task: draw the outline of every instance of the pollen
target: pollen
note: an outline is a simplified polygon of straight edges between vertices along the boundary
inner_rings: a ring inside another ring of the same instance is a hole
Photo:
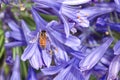
[[[20,11],[24,11],[25,9],[25,8],[24,4],[20,4]]]
[[[107,31],[104,33],[107,35],[109,35],[109,32]]]

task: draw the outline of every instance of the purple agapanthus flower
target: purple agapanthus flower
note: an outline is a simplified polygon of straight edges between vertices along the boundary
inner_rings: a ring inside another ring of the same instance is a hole
[[[51,38],[51,40],[55,40],[55,39],[54,39],[52,38],[56,38],[56,39],[57,40],[61,43],[67,46],[72,48],[73,49],[77,49],[77,46],[78,48],[81,43],[81,41],[76,37],[71,35],[67,38],[65,37],[65,33],[63,32],[64,30],[63,29],[63,25],[59,23],[56,21],[54,21],[54,20],[48,23],[40,17],[36,11],[34,9],[33,14],[33,16],[37,26],[37,30],[42,31],[42,30],[46,30],[47,33],[48,31],[48,36],[50,36]],[[51,37],[52,35],[53,37]]]
[[[66,37],[68,37],[70,33],[71,27],[75,26],[74,25],[70,27],[69,24],[69,23],[73,23],[83,27],[87,27],[90,26],[89,21],[100,15],[112,12],[113,11],[115,7],[114,8],[113,4],[94,4],[96,5],[92,7],[90,6],[84,8],[80,8],[80,5],[77,4],[82,4],[88,2],[89,2],[89,0],[77,1],[79,0],[73,1],[69,0],[55,1],[43,0],[45,1],[41,0],[40,1],[38,0],[32,0],[37,4],[34,6],[37,11],[38,9],[38,11],[43,13],[48,14],[56,15],[60,20],[63,25],[64,23],[64,30],[66,34]],[[72,5],[76,5],[77,6],[72,6]]]
[[[73,49],[78,50],[77,48],[80,44],[80,40],[76,37],[72,36],[72,35],[67,38],[66,38],[64,33],[61,32],[61,30],[63,31],[63,29],[59,29],[55,28],[58,27],[58,28],[62,26],[62,25],[59,24],[55,21],[53,21],[49,22],[49,23],[42,19],[38,13],[32,8],[32,11],[33,17],[36,23],[37,29],[36,27],[35,35],[32,36],[31,40],[27,40],[28,44],[28,45],[25,50],[21,58],[22,58],[23,61],[27,60],[28,58],[33,68],[38,69],[42,67],[42,65],[46,64],[44,65],[48,67],[49,67],[52,61],[52,55],[54,55],[58,60],[61,59],[67,61],[68,59],[68,57],[63,45],[65,45],[72,48]],[[46,43],[45,45],[41,45],[40,40],[41,36],[39,35],[44,32],[46,36]]]
[[[66,5],[62,5],[59,11],[59,13],[64,24],[65,29],[66,33],[66,35],[69,35],[70,28],[68,24],[67,24],[71,19],[72,23],[74,23],[79,26],[84,27],[89,27],[90,25],[90,20],[91,20],[100,15],[108,13],[113,11],[114,9],[114,7],[110,7],[108,6],[113,4],[96,4],[96,5],[92,7],[80,8],[78,7],[80,6],[72,6]]]
[[[31,32],[27,25],[24,21],[21,21],[23,32],[24,36],[25,34],[25,40],[26,38],[27,45],[26,50],[25,48],[23,55],[22,53],[21,59],[24,61],[26,61],[26,59],[29,59],[29,61],[32,67],[36,69],[37,69],[41,68],[43,64],[40,51],[38,45],[37,47],[37,43],[32,44],[34,43],[29,43],[30,39],[34,37],[34,34],[32,34],[30,35]]]
[[[113,11],[114,9],[114,7],[111,7],[109,6],[113,4],[96,4],[96,5],[92,7],[80,8],[79,8],[75,6],[76,7],[73,6],[63,5],[61,8],[60,12],[65,16],[66,16],[79,24],[80,24],[80,26],[84,27],[88,27],[89,25],[89,20],[90,20],[100,15],[108,13]]]
[[[21,80],[20,75],[20,59],[19,55],[16,55],[16,57],[14,65],[12,72],[12,74],[10,80]]]

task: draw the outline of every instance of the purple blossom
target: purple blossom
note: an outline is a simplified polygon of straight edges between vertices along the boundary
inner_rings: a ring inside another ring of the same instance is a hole
[[[42,67],[42,65],[44,65],[48,67],[50,66],[52,59],[52,55],[54,55],[59,61],[59,59],[62,60],[60,59],[67,61],[68,59],[68,57],[63,45],[65,45],[72,48],[73,49],[78,50],[78,48],[77,48],[80,44],[80,40],[76,37],[72,36],[72,35],[67,38],[66,39],[65,34],[57,30],[55,27],[61,27],[56,21],[52,21],[48,23],[42,19],[34,9],[32,9],[33,16],[35,20],[37,28],[35,32],[34,31],[35,36],[34,34],[30,39],[31,40],[27,40],[28,45],[24,51],[24,52],[21,58],[24,61],[26,61],[28,58],[30,63],[35,69],[38,69]],[[47,35],[47,40],[46,47],[44,48],[38,43],[39,41],[39,37],[40,33],[44,30],[45,30]],[[24,25],[23,27],[24,27],[28,27]],[[27,32],[26,30],[24,33]],[[23,28],[25,29],[27,28]],[[74,48],[73,46],[74,44]]]
[[[19,22],[15,19],[13,14],[10,9],[15,5],[10,3],[19,0],[0,0],[0,5],[4,3],[11,8],[8,8],[3,12],[0,15],[3,25],[7,24],[8,28],[3,28],[5,31],[5,44],[7,56],[6,63],[14,65],[10,79],[11,80],[20,80],[24,75],[20,76],[20,60],[19,55],[14,56],[17,58],[13,61],[11,52],[8,50],[14,47],[20,46],[20,48],[24,49],[23,54],[20,55],[22,61],[27,61],[31,64],[28,69],[28,76],[24,79],[31,80],[38,80],[36,79],[45,80],[43,79],[50,80],[89,80],[91,77],[91,75],[95,76],[97,80],[111,80],[115,79],[119,80],[119,74],[118,76],[120,65],[120,57],[119,53],[120,53],[119,47],[120,41],[118,41],[114,46],[112,43],[114,39],[109,36],[119,39],[113,34],[120,31],[119,15],[120,9],[120,0],[113,0],[109,1],[103,0],[51,0],[32,0],[33,3],[31,8],[31,12],[29,12],[28,4],[24,7],[26,7],[25,11],[21,11],[20,13],[23,13],[27,11],[27,14],[31,15],[34,21],[36,26],[36,30],[31,30],[24,20],[22,20]],[[57,20],[52,20],[48,22],[43,18],[42,18],[40,13],[50,15],[57,17]],[[3,71],[1,70],[0,79],[4,78]],[[104,34],[106,32],[110,30],[110,35]],[[16,8],[21,8],[21,4],[19,6],[15,4]],[[16,17],[18,18],[25,17],[21,15]],[[40,74],[38,71],[40,68]],[[19,3],[22,3],[25,1],[23,1]],[[26,17],[24,19],[28,20]],[[99,33],[103,33],[102,35]],[[31,6],[31,0],[30,3]],[[31,18],[31,16],[28,17]],[[6,30],[9,29],[9,31]],[[1,32],[4,33],[4,31]],[[108,38],[103,38],[106,37]],[[12,65],[7,65],[10,66]],[[26,67],[28,66],[23,66]]]
[[[29,42],[31,39],[32,38],[35,36],[32,34],[30,35],[31,32],[27,25],[24,21],[21,21],[23,32],[24,33],[27,44],[27,46],[25,50],[24,51],[24,52],[21,57],[22,60],[25,61],[28,59],[29,59],[29,61],[32,67],[36,69],[37,69],[41,68],[43,64],[41,56],[41,53],[37,43],[38,42],[34,43],[29,43]]]
[[[43,1],[43,0],[38,1],[38,0],[34,0],[35,3],[37,4],[34,7],[36,10],[40,12],[45,13],[45,14],[52,14],[52,15],[56,15],[60,20],[62,24],[64,24],[64,32],[65,32],[67,38],[69,35],[70,34],[70,31],[72,27],[75,25],[71,26],[69,25],[71,22],[72,24],[76,24],[83,27],[89,27],[91,25],[89,24],[90,22],[88,22],[96,17],[103,14],[109,13],[112,12],[114,9],[115,8],[113,4],[95,4],[95,6],[91,7],[80,8],[80,5],[77,5],[77,2],[78,4],[83,4],[83,3],[89,2],[89,0],[83,0],[83,2],[82,1],[79,1],[79,3],[78,3],[78,1],[71,1],[71,0],[59,1],[57,2],[57,1],[48,1],[48,0]],[[71,3],[73,3],[73,5],[76,5],[76,6],[71,6],[72,4]],[[71,5],[67,5],[67,4],[71,4]],[[51,11],[49,11],[51,9]],[[48,2],[50,2],[48,3]],[[59,2],[61,2],[59,3]],[[70,3],[70,2],[72,2]],[[110,6],[110,5],[112,5]],[[61,3],[61,4],[60,3]]]

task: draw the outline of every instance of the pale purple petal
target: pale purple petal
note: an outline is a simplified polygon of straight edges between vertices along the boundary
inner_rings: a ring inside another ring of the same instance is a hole
[[[22,46],[26,45],[26,43],[17,41],[15,41],[13,42],[7,43],[3,46],[8,47],[13,47]]]
[[[55,58],[59,60],[61,60],[68,61],[69,59],[67,54],[66,51],[60,48],[57,48],[57,51],[55,51],[54,55],[55,53]]]
[[[60,64],[62,65],[52,66],[48,67],[50,68],[44,68],[40,70],[46,75],[53,75],[59,72],[63,69],[66,64]]]
[[[33,7],[31,10],[33,18],[35,21],[37,28],[36,30],[45,29],[45,27],[47,23],[46,21],[41,18],[41,17]]]
[[[39,66],[38,60],[36,59],[38,59],[36,55],[35,54],[33,55],[32,56],[29,60],[30,63],[32,67],[36,69],[37,71],[40,67]]]
[[[117,57],[114,57],[109,67],[109,70],[107,80],[113,80],[117,79],[120,68],[120,56],[115,56]]]
[[[81,70],[82,71],[89,70],[95,66],[102,57],[106,51],[108,47],[109,47],[113,40],[113,38],[109,38],[108,40],[96,49],[86,57],[81,61],[79,65]]]
[[[20,32],[20,27],[13,21],[11,21],[9,22],[8,23],[9,26],[13,31]]]
[[[23,32],[24,35],[27,42],[31,39],[28,37],[28,33],[29,35],[31,31],[30,30],[28,26],[23,19],[21,22],[21,24]]]
[[[61,3],[68,5],[78,5],[86,3],[92,1],[90,0],[65,0]]]
[[[118,5],[120,5],[120,0],[114,0],[114,2]]]
[[[52,80],[64,80],[64,78],[69,72],[72,66],[68,66],[67,68],[60,71],[60,73]]]
[[[63,13],[60,13],[61,17],[64,23],[64,30],[67,38],[68,38],[70,33],[70,29],[68,23],[63,16],[64,15],[61,15]]]
[[[120,53],[120,41],[118,41],[113,48],[114,52],[115,55],[119,55]]]
[[[42,67],[43,63],[41,56],[41,53],[38,47],[36,47],[36,49],[34,53],[30,59],[29,61],[33,68],[37,69],[37,70]]]
[[[67,39],[65,35],[66,34],[60,33],[52,29],[48,30],[51,31],[48,33],[55,37],[58,41],[68,46],[73,48],[79,46],[80,46],[81,42],[80,39],[77,38],[77,37],[70,35]]]
[[[47,67],[49,67],[51,63],[52,59],[52,57],[48,52],[47,54],[46,50],[42,50],[42,56],[43,60]]]
[[[32,57],[32,56],[35,52],[37,47],[37,43],[32,43],[34,44],[29,44],[25,49],[21,57],[22,60],[25,61],[31,57]]]
[[[29,60],[30,63],[32,67],[38,70],[38,69],[42,67],[43,64],[40,51],[39,51],[38,47],[37,47],[34,53],[34,55],[32,55],[32,56]]]
[[[21,80],[20,77],[20,59],[18,55],[16,55],[15,63],[13,69],[12,75],[10,79],[11,80]]]
[[[13,38],[17,40],[23,41],[24,39],[23,35],[19,32],[12,31],[10,32],[11,31],[7,32],[6,31],[5,36],[8,38]]]

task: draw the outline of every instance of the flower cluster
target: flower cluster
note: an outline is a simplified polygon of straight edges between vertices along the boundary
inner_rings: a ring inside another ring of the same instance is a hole
[[[10,76],[10,80],[19,80],[23,79],[32,80],[92,80],[91,78],[95,77],[98,80],[119,80],[119,76],[118,74],[120,70],[120,43],[119,38],[115,37],[120,33],[120,0],[108,0],[110,1],[104,0],[59,0],[35,0],[29,1],[27,2],[33,3],[31,7],[27,10],[29,15],[33,20],[30,20],[35,24],[32,27],[36,26],[35,29],[31,29],[28,22],[23,18],[18,20],[16,17],[17,15],[19,16],[20,14],[14,14],[12,11],[12,7],[7,8],[3,13],[2,20],[4,25],[10,27],[5,30],[5,43],[4,45],[6,49],[6,62],[9,66],[13,67]],[[27,78],[21,77],[24,74],[19,74],[24,72],[24,68],[28,68]],[[5,71],[2,68],[0,79],[5,80],[3,75]],[[7,0],[0,0],[0,4],[4,1],[8,6],[11,1]],[[55,18],[49,20],[44,17],[54,16]],[[25,66],[21,68],[20,64]],[[18,1],[16,0],[14,2],[18,3]]]

